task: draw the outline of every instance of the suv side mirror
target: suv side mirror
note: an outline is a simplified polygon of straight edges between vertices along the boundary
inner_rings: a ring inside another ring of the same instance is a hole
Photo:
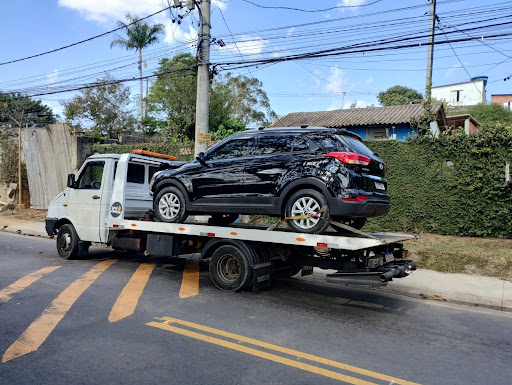
[[[75,175],[73,174],[68,174],[67,181],[67,187],[71,188],[75,188]]]
[[[208,164],[206,162],[204,152],[199,152],[196,157],[196,161],[197,160],[203,165],[208,167]]]

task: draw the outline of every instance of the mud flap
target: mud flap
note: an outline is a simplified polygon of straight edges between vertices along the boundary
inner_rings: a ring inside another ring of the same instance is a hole
[[[253,279],[253,292],[271,286],[272,265],[271,262],[264,262],[266,263],[261,263],[254,266],[253,271],[254,278]]]

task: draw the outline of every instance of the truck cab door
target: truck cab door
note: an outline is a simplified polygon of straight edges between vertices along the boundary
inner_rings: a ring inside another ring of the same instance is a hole
[[[104,193],[105,167],[105,160],[89,160],[82,168],[75,181],[73,188],[69,188],[68,208],[67,206],[68,215],[71,219],[79,237],[83,241],[100,242],[100,219],[102,199],[102,194]],[[108,198],[103,202],[108,204]]]

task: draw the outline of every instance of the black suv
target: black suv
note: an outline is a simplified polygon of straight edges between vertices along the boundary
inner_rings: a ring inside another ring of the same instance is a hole
[[[166,222],[183,222],[189,214],[208,214],[212,216],[210,223],[225,225],[236,220],[239,214],[261,214],[286,218],[290,227],[296,231],[307,233],[320,233],[327,229],[332,220],[358,228],[363,226],[367,217],[388,214],[390,201],[387,191],[386,166],[380,158],[363,144],[360,137],[346,130],[315,127],[278,128],[251,130],[230,136],[211,148],[205,153],[198,154],[197,158],[174,169],[157,172],[153,177],[150,185],[154,198],[154,209],[158,220]]]

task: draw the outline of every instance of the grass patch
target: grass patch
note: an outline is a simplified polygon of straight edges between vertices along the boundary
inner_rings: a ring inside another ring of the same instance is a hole
[[[496,277],[503,279],[512,279],[512,239],[459,237],[428,234],[421,234],[419,240],[405,242],[405,246],[409,251],[410,258],[416,262],[419,267],[449,273],[463,273]]]

